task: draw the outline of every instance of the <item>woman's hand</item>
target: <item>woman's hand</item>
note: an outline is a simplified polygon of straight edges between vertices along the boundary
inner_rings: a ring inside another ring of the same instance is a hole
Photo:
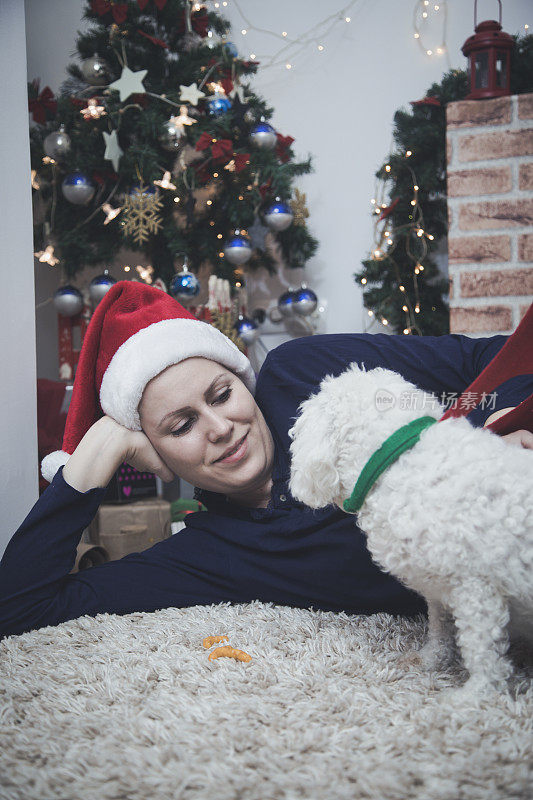
[[[167,483],[175,476],[160,457],[144,433],[128,430],[108,416],[104,416],[91,426],[63,468],[63,478],[71,486],[81,492],[85,492],[92,488],[106,487],[119,466],[124,461],[140,471],[151,471]]]
[[[507,444],[533,450],[533,433],[526,430],[519,430],[500,437],[507,443]]]

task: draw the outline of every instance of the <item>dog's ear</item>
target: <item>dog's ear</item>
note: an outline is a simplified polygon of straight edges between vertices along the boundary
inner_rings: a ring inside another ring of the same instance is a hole
[[[321,508],[330,504],[340,493],[340,477],[337,467],[338,448],[336,444],[337,436],[328,421],[329,415],[320,402],[322,398],[314,397],[300,405],[300,415],[289,432],[292,442],[290,447],[291,455],[291,475],[289,487],[294,498],[313,508]]]

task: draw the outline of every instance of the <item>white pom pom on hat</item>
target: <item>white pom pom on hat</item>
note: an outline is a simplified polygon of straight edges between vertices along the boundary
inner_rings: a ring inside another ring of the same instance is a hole
[[[97,306],[86,331],[79,359],[64,433],[62,449],[45,456],[40,464],[43,478],[51,482],[58,469],[66,463],[89,428],[103,415],[107,415],[130,430],[142,430],[137,409],[147,383],[166,368],[191,357],[203,357],[218,362],[238,375],[252,393],[255,389],[255,374],[248,359],[228,337],[209,324],[196,318],[175,300],[159,289],[134,281],[119,281],[111,287]]]

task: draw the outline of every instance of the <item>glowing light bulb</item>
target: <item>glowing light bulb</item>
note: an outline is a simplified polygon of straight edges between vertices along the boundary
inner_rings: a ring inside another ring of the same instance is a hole
[[[218,172],[214,172],[216,173],[213,173],[213,177],[216,178],[219,176]]]
[[[407,334],[409,333],[409,329],[405,328],[403,331],[403,334]]]
[[[424,233],[423,229],[420,229],[420,227],[417,231],[417,235],[418,237],[422,237]]]
[[[371,204],[375,204],[376,202],[376,201],[373,197],[371,200]]]
[[[427,12],[423,12],[422,16],[423,18],[427,18],[428,16]]]
[[[434,240],[434,236],[430,234],[426,234],[428,239],[432,241]]]
[[[405,292],[405,287],[403,285],[399,285],[399,290],[403,292]]]
[[[209,224],[213,227],[215,224],[215,223],[212,219]]]
[[[218,233],[220,234],[217,234],[217,238],[220,239],[221,239],[223,238],[222,234]]]
[[[415,191],[418,191],[419,189],[418,185],[414,185],[414,187],[413,187]]]
[[[223,252],[219,252],[219,254],[218,254],[220,258],[223,258],[224,257],[224,253]]]
[[[424,266],[422,265],[420,265],[419,268],[420,271],[423,271],[424,270]]]
[[[394,244],[393,243],[393,239],[389,238],[388,237],[387,242],[390,245]]]
[[[286,69],[290,70],[292,67],[293,66],[289,63],[286,64]]]
[[[407,150],[409,151],[406,151],[406,157],[410,157],[412,155],[412,151],[411,150]]]
[[[432,51],[433,50],[427,50],[426,52],[428,56],[431,56],[433,54]]]
[[[385,167],[386,172],[390,172],[391,171],[391,167],[388,163]]]
[[[402,308],[402,310],[406,312],[408,311],[408,307],[405,305],[403,305]]]
[[[420,313],[420,307],[417,305],[416,304],[414,311],[415,309],[415,313]]]
[[[372,310],[368,310],[368,316],[373,316],[373,312],[374,313]]]
[[[283,31],[282,34],[283,37],[287,37],[287,32],[285,31]]]
[[[362,277],[361,282],[363,285],[367,283],[367,279],[365,278],[363,278]]]
[[[420,34],[418,33],[414,33],[414,38],[416,39],[420,38]]]
[[[390,233],[387,229],[385,232],[384,230],[384,236],[386,237],[390,235]]]
[[[179,203],[180,201],[180,197],[176,197],[178,196],[174,197],[174,201],[175,203]]]
[[[124,270],[125,272],[129,272],[131,268],[129,267],[131,266],[124,266]]]
[[[381,251],[380,249],[376,249],[375,251],[374,249],[374,256],[375,258],[379,258],[381,255]]]
[[[352,20],[351,19],[350,17],[345,17],[345,22],[348,23]]]
[[[164,189],[176,190],[176,186],[171,182],[170,177],[171,179],[171,174],[169,171],[165,171],[162,179],[153,181],[154,185],[156,185]]]
[[[412,200],[411,203],[412,206],[415,206],[416,204],[416,200]]]
[[[242,29],[241,32],[242,35],[246,35],[247,34],[247,30],[246,29]]]
[[[206,205],[210,206],[211,204],[212,206],[212,200],[207,200],[206,203]]]
[[[102,211],[106,214],[106,218],[104,221],[104,225],[108,224],[123,210],[119,207],[114,209],[109,203],[104,203],[102,206]]]
[[[318,49],[319,51],[323,51],[324,50],[324,46],[322,45],[318,45]]]
[[[384,325],[388,325],[388,319],[387,321],[384,317],[382,320],[382,324]]]

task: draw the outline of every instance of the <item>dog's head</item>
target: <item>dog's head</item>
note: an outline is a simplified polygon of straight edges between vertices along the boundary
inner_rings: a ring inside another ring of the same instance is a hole
[[[368,371],[354,363],[338,377],[328,376],[321,382],[319,392],[306,400],[299,406],[299,415],[289,433],[291,440],[291,469],[290,490],[294,497],[312,508],[320,508],[333,503],[342,508],[343,501],[350,496],[355,483],[366,462],[388,437],[400,427],[421,416],[430,415],[438,419],[443,412],[440,404],[396,373],[379,367]]]

